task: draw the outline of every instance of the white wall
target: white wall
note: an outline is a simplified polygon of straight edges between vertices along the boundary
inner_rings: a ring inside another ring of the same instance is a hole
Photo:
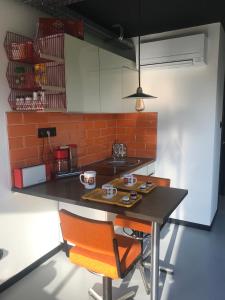
[[[213,161],[214,165],[213,182],[212,199],[215,199],[218,192],[219,176],[219,172],[218,172],[220,165],[220,161],[218,158],[218,153],[220,152],[221,140],[221,130],[219,127],[219,123],[218,121],[222,119],[221,115],[223,108],[223,104],[224,84],[225,62],[225,35],[223,27],[221,25],[220,30],[220,34],[219,55],[218,60],[217,91],[216,104],[215,117],[215,121],[214,148],[214,154]],[[212,201],[211,206],[211,218],[212,220],[214,216],[217,209],[217,203],[216,201]]]
[[[59,238],[57,206],[57,202],[23,195],[15,195],[10,191],[11,185],[9,162],[6,120],[5,111],[10,110],[7,101],[9,93],[8,85],[6,78],[7,59],[3,45],[6,31],[11,31],[33,37],[39,12],[12,0],[0,0],[0,94],[0,136],[1,140],[0,145],[0,247],[7,251],[6,255],[0,262],[0,284],[26,267],[58,245]]]
[[[158,97],[158,99],[146,101],[147,111],[158,111],[158,136],[156,170],[156,175],[171,178],[172,187],[187,188],[189,192],[188,196],[184,200],[171,217],[186,221],[198,223],[206,225],[210,225],[217,207],[219,164],[220,138],[221,135],[219,126],[222,116],[222,108],[224,73],[224,67],[220,67],[220,71],[218,73],[218,60],[220,33],[223,34],[219,23],[207,25],[160,34],[145,36],[144,39],[147,40],[158,38],[165,38],[169,36],[198,33],[205,32],[207,36],[207,65],[199,67],[186,67],[169,69],[153,70],[142,70],[142,85],[145,92]],[[221,51],[220,62],[224,66],[225,52]]]

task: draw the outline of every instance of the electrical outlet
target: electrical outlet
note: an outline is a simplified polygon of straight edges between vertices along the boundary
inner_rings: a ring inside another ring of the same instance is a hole
[[[38,137],[41,138],[47,137],[49,136],[51,137],[56,136],[56,127],[52,127],[50,128],[38,128]]]

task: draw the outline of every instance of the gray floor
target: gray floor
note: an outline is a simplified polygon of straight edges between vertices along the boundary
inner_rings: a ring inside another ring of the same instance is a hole
[[[211,232],[204,231],[171,224],[166,225],[161,233],[161,247],[160,258],[170,265],[175,265],[175,273],[173,276],[160,273],[160,290],[161,300],[225,300],[225,200],[222,199],[217,217]],[[101,291],[101,279],[83,269],[76,267],[70,263],[62,252],[60,252],[33,272],[28,276],[0,295],[0,300],[85,300],[89,299],[87,291],[91,287]],[[151,297],[146,295],[138,270],[135,270],[123,280],[114,281],[113,286],[113,290],[114,296],[118,296],[128,289],[136,291],[135,300],[147,300]]]

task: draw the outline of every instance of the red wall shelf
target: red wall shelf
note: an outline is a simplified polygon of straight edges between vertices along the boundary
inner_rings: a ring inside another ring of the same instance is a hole
[[[66,96],[65,92],[55,91],[49,91],[51,92],[46,91],[40,95],[42,96],[36,100],[33,100],[29,91],[13,90],[11,90],[8,101],[12,109],[12,110],[19,111],[65,111],[66,109]]]
[[[43,63],[51,61],[63,63],[64,61],[64,34],[60,33],[49,36],[41,37],[33,41],[31,38],[18,34],[11,32],[7,32],[4,42],[4,47],[6,51],[8,59],[11,61],[21,62],[33,64]]]
[[[65,71],[64,64],[60,64],[53,62],[32,65],[23,63],[9,61],[8,65],[6,75],[8,82],[10,88],[20,90],[46,90],[44,89],[52,90],[56,90],[65,91]]]
[[[49,110],[56,111],[60,110],[64,111],[66,107],[65,75],[64,54],[64,33],[59,33],[43,37],[39,37],[34,41],[27,37],[11,32],[7,32],[4,43],[4,46],[9,60],[6,75],[11,91],[8,100],[12,110],[23,111],[36,111]]]

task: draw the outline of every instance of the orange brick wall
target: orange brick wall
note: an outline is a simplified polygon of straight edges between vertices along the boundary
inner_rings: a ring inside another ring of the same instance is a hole
[[[157,113],[132,113],[128,114],[116,114],[116,140],[123,143],[127,144],[128,156],[147,157],[156,158],[157,134]]]
[[[115,141],[126,143],[128,147],[128,156],[152,157],[156,157],[157,129],[157,113],[143,113],[121,114],[77,114],[55,113],[31,113],[7,112],[9,145],[11,168],[28,166],[28,165],[41,163],[43,158],[46,161],[52,160],[51,148],[64,144],[74,143],[78,145],[78,164],[82,166],[111,156],[112,145]],[[43,149],[43,139],[37,138],[37,129],[41,127],[56,127],[57,132],[57,136],[50,138],[51,146],[48,145],[47,139],[44,139],[44,152]]]

